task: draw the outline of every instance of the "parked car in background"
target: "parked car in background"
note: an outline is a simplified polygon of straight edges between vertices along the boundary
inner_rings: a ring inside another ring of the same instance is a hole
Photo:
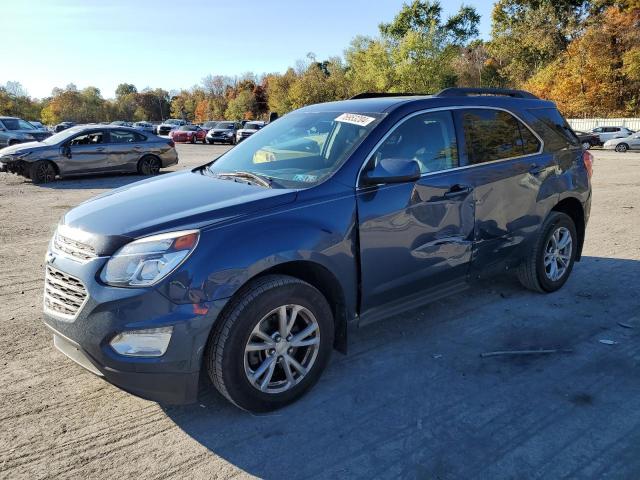
[[[158,126],[156,130],[157,135],[168,135],[170,131],[171,131],[180,127],[187,124],[186,120],[178,119],[168,119]]]
[[[201,128],[207,132],[216,126],[219,122],[220,121],[207,121],[200,124]]]
[[[545,294],[563,287],[581,253],[590,212],[592,160],[553,103],[521,91],[490,89],[447,89],[433,96],[369,97],[310,106],[290,113],[206,165],[124,187],[80,204],[62,217],[45,260],[44,317],[57,348],[90,371],[132,393],[167,404],[196,402],[200,379],[206,375],[223,396],[248,411],[272,411],[296,400],[319,379],[334,347],[345,352],[350,325],[361,325],[399,314],[452,294],[463,296],[469,282],[514,269],[525,288]]]
[[[154,133],[155,127],[154,125],[148,122],[144,121],[138,121],[140,122],[135,122],[132,126],[137,129],[140,130],[151,133]]]
[[[62,131],[72,127],[76,125],[74,122],[70,122],[66,121],[55,125],[53,129],[54,133],[58,133]]]
[[[8,146],[20,143],[38,141],[46,138],[50,136],[50,132],[41,130],[37,128],[29,122],[15,117],[4,117],[0,117],[0,147],[4,146]]]
[[[595,128],[590,132],[597,136],[601,145],[607,141],[614,138],[622,138],[630,136],[634,132],[626,127],[614,126],[604,126]]]
[[[183,125],[176,129],[169,132],[169,136],[173,141],[183,143],[185,142],[190,143],[195,143],[199,141],[204,144],[205,142],[206,131],[199,126],[195,125]]]
[[[227,143],[232,145],[236,143],[236,133],[241,128],[241,124],[238,122],[226,121],[217,122],[216,126],[208,131],[206,135],[206,139],[207,143],[212,144],[219,142],[220,143]]]
[[[37,129],[41,131],[48,131],[47,127],[40,122],[38,121],[29,121],[29,123],[33,125]]]
[[[21,175],[31,179],[33,183],[45,183],[53,181],[57,177],[68,177],[87,174],[129,172],[137,172],[143,175],[155,175],[162,169],[178,163],[178,157],[172,140],[162,139],[154,135],[131,128],[118,126],[83,125],[69,128],[42,141],[12,146],[0,150],[0,170]]]
[[[634,133],[628,137],[622,138],[616,138],[606,141],[603,146],[603,149],[608,150],[614,150],[618,152],[625,152],[628,150],[640,150],[640,133]]]
[[[245,124],[237,131],[236,136],[236,142],[238,143],[247,138],[265,126],[265,122],[261,121],[250,121]]]
[[[594,134],[586,132],[576,131],[575,132],[582,145],[583,149],[587,150],[592,147],[600,145],[600,141],[598,136]]]
[[[114,121],[110,122],[110,125],[119,126],[131,127],[133,126],[132,122],[124,121]]]

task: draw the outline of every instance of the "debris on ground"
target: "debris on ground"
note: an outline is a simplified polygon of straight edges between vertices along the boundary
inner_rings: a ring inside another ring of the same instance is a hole
[[[634,326],[628,323],[622,322],[620,321],[616,323],[623,328],[633,329],[634,327]]]
[[[532,350],[519,350],[497,351],[485,352],[479,355],[483,358],[496,356],[521,355],[537,355],[542,354],[565,353],[573,353],[573,349],[534,349]]]
[[[619,342],[613,341],[615,340],[605,339],[600,339],[599,342],[600,343],[607,345],[614,345],[618,343]]]

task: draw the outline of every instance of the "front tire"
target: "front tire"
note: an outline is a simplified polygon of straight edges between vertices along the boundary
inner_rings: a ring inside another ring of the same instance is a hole
[[[518,268],[518,277],[523,286],[529,289],[543,293],[554,292],[562,287],[570,275],[574,264],[578,246],[578,240],[576,228],[572,218],[563,213],[552,211],[541,228],[532,250],[527,257]]]
[[[587,141],[583,141],[585,142],[582,142],[582,148],[585,150],[589,150],[591,147],[591,143]]]
[[[333,344],[334,327],[332,312],[324,296],[310,284],[293,277],[281,275],[268,275],[251,283],[240,292],[222,315],[212,333],[205,354],[205,363],[209,376],[217,390],[238,407],[253,412],[263,412],[278,409],[296,400],[315,384],[328,362]]]
[[[628,145],[624,143],[619,143],[621,144],[616,145],[615,150],[617,152],[623,153],[627,151],[629,147],[628,146]]]
[[[48,183],[54,181],[57,173],[55,167],[52,162],[44,160],[35,162],[30,168],[29,171],[29,176],[34,184],[41,184]]]

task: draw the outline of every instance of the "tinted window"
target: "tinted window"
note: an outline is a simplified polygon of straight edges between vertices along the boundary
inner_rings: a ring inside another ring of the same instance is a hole
[[[420,166],[421,173],[433,172],[458,167],[458,151],[454,125],[451,112],[445,111],[440,111],[417,115],[400,124],[387,138],[374,154],[370,166],[385,158],[402,158],[416,160]]]
[[[69,145],[71,146],[82,145],[88,145],[103,144],[103,132],[99,131],[100,132],[92,132],[82,135],[80,135],[72,139]]]
[[[110,143],[131,143],[143,141],[147,138],[135,132],[120,130],[112,130],[110,133]]]
[[[7,130],[33,130],[36,128],[31,124],[23,120],[19,119],[3,119],[2,122]]]
[[[507,112],[499,110],[483,109],[473,109],[463,111],[462,116],[467,156],[470,164],[477,164],[502,159],[510,158],[537,152],[540,146],[536,137],[519,121],[513,116]]]
[[[536,128],[542,135],[545,141],[550,149],[561,149],[570,146],[579,146],[580,142],[576,135],[557,109],[553,108],[545,108],[541,109],[535,109],[529,110],[541,123],[542,129]],[[606,128],[602,130],[606,131]]]

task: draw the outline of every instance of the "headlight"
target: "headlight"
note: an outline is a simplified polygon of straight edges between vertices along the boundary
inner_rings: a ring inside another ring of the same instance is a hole
[[[158,357],[164,355],[171,339],[173,327],[164,327],[151,329],[127,331],[120,333],[113,338],[110,343],[111,347],[119,354],[127,356],[152,357]]]
[[[112,286],[131,287],[140,287],[153,285],[177,268],[190,254],[195,248],[198,242],[199,230],[190,230],[156,235],[139,239],[132,242],[119,249],[107,263],[102,272],[100,277],[103,282]]]
[[[235,135],[234,134],[233,132],[227,132],[226,135],[230,137],[231,136]]]
[[[35,140],[36,138],[36,137],[30,134],[24,134],[23,137],[28,140]]]

